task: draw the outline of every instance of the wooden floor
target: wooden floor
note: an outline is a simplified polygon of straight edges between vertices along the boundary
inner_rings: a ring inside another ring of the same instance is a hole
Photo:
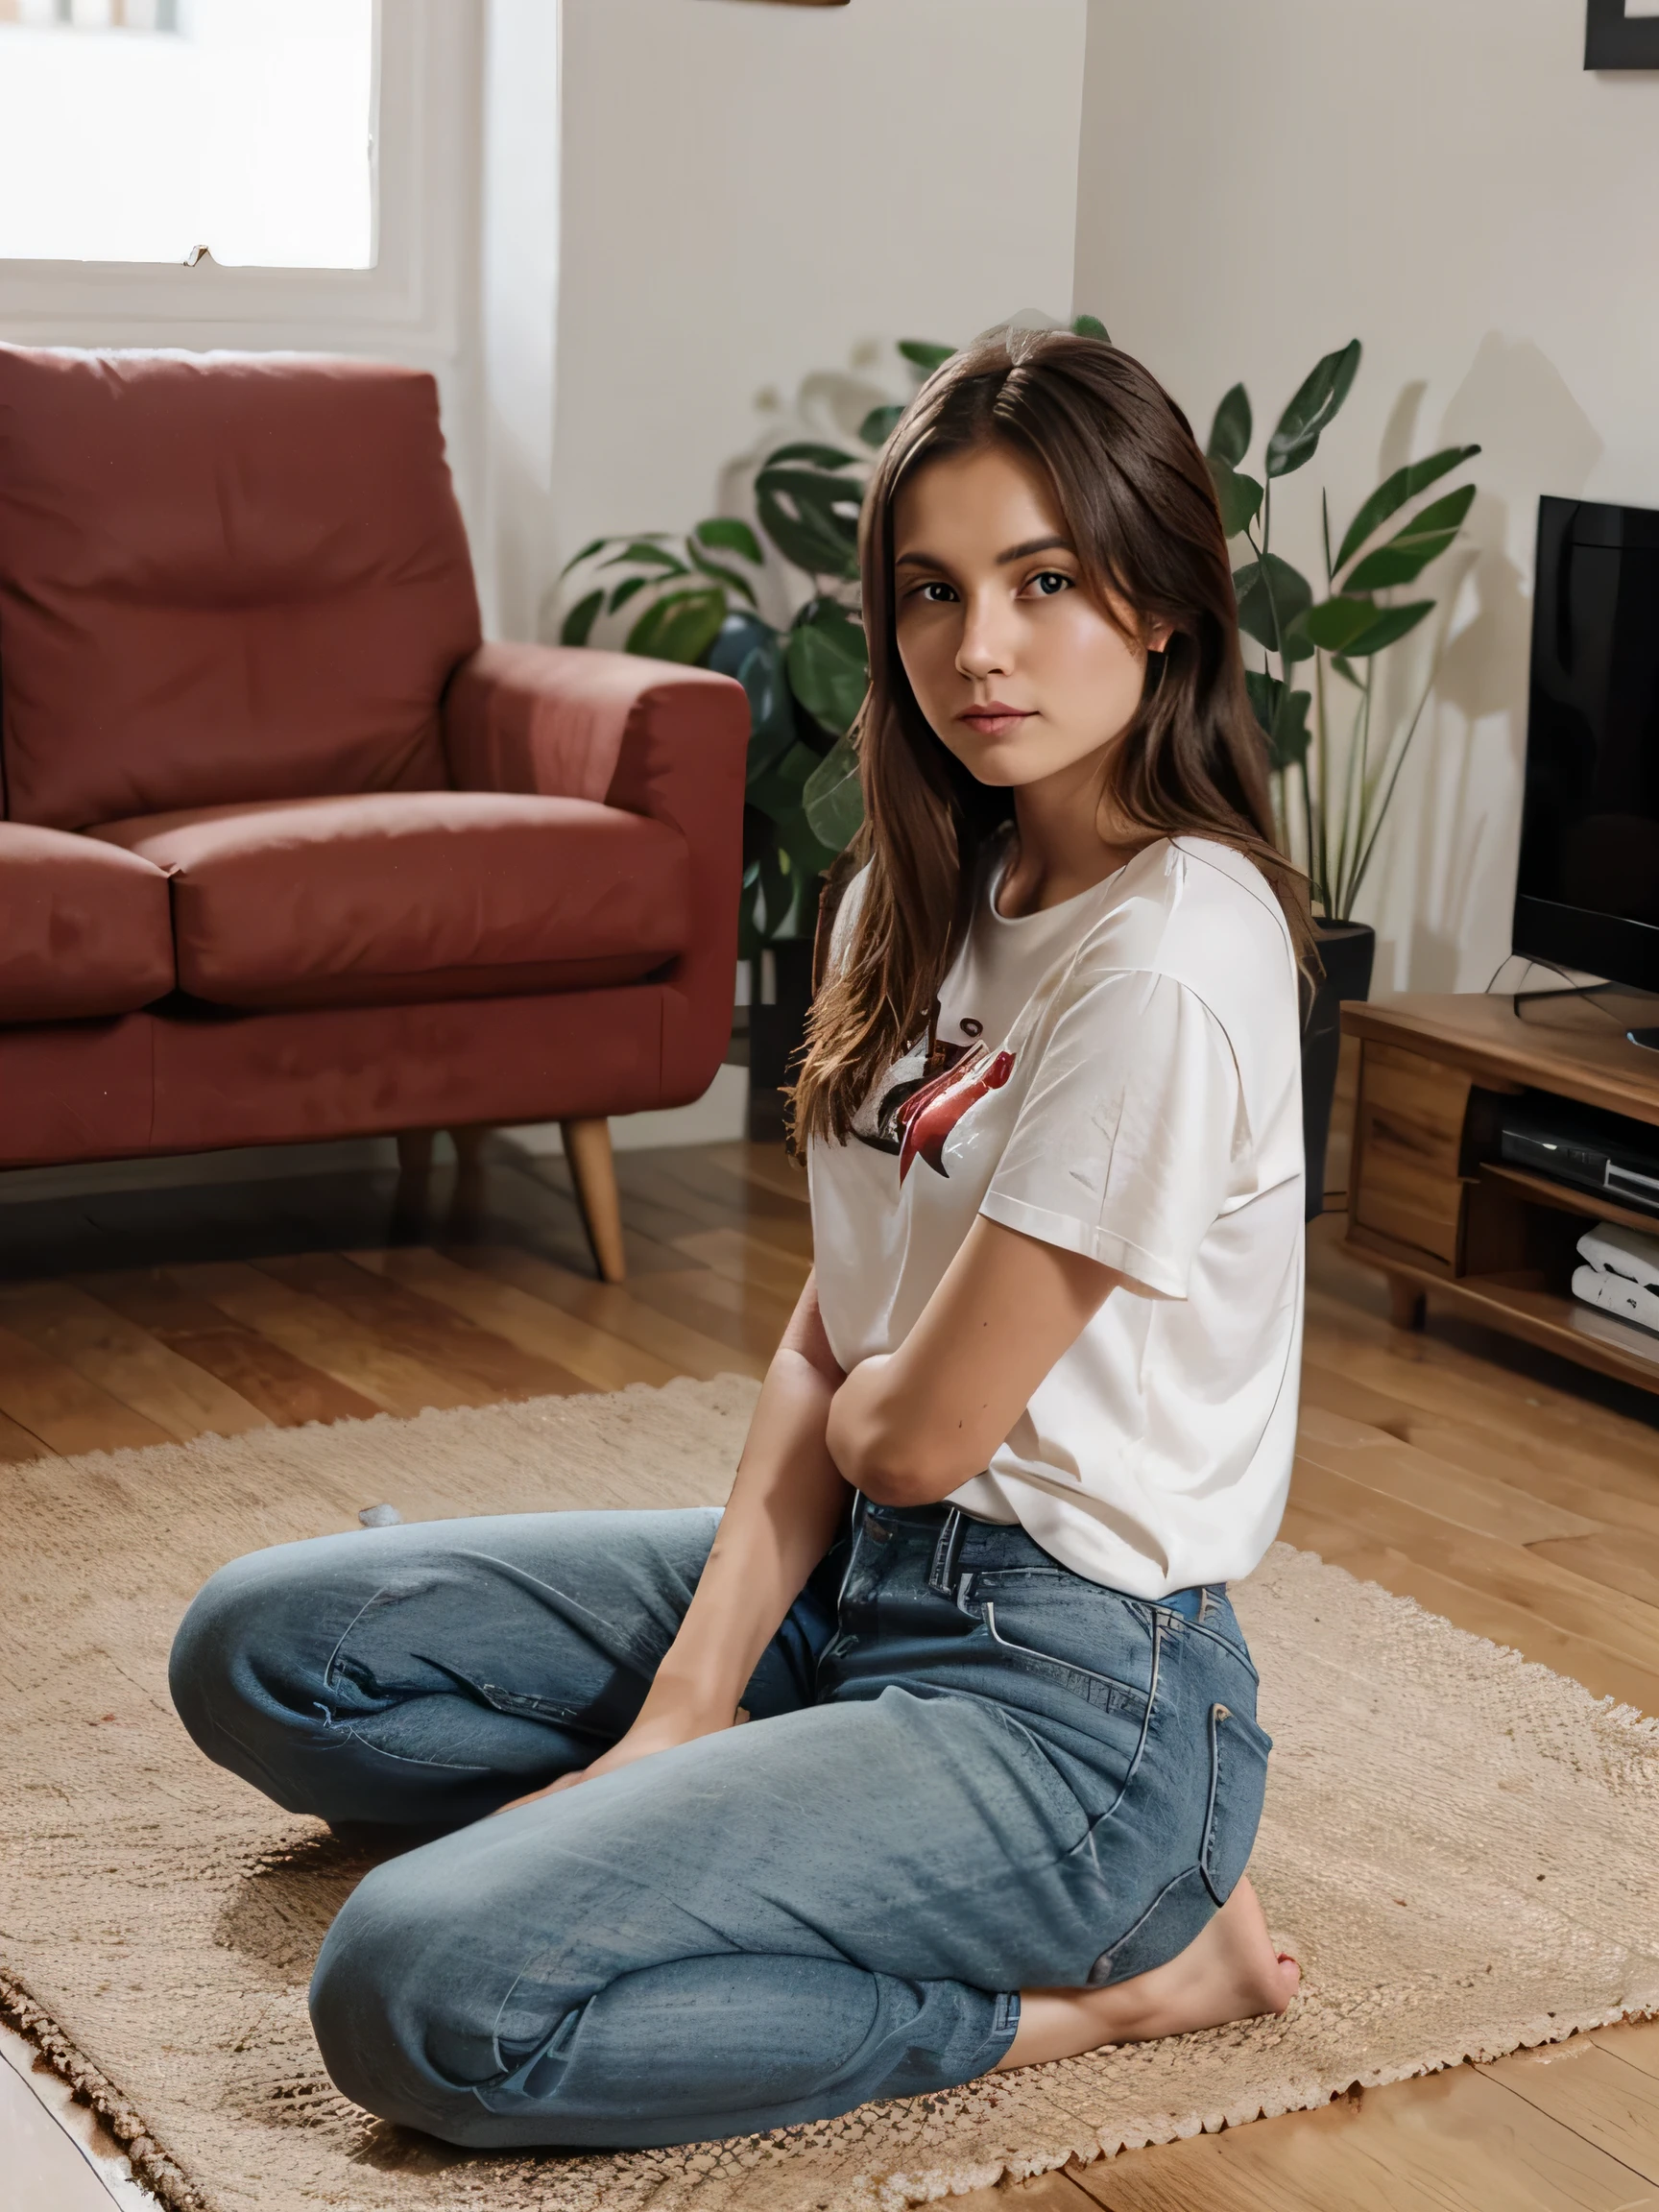
[[[772,1148],[736,1145],[619,1155],[631,1274],[623,1287],[595,1282],[562,1161],[533,1158],[497,1140],[468,1182],[441,1169],[422,1187],[361,1173],[0,1203],[0,1463],[250,1429],[739,1371],[759,1376],[810,1262],[804,1179]],[[1431,1317],[1427,1334],[1404,1337],[1386,1324],[1381,1283],[1335,1252],[1335,1219],[1311,1236],[1301,1449],[1285,1536],[1589,1685],[1659,1714],[1659,1404],[1504,1340]],[[1416,2212],[1659,2211],[1659,2024],[1609,2030],[1556,2048],[1340,2100],[1324,2108],[953,2201],[968,2211],[1025,2201],[1037,2212]]]

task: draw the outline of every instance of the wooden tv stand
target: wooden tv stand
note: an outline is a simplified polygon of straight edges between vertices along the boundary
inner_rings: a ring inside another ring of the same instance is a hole
[[[1596,1218],[1659,1235],[1659,1216],[1550,1181],[1499,1160],[1495,1117],[1503,1095],[1536,1091],[1614,1112],[1652,1127],[1659,1153],[1659,1054],[1628,1044],[1624,1031],[1659,1021],[1653,998],[1607,992],[1591,1000],[1568,997],[1533,999],[1516,1013],[1509,995],[1416,996],[1382,1004],[1344,1003],[1342,1029],[1360,1043],[1345,1250],[1387,1274],[1397,1326],[1421,1327],[1428,1294],[1452,1310],[1628,1382],[1659,1393],[1659,1334],[1577,1302],[1569,1293],[1577,1236]]]

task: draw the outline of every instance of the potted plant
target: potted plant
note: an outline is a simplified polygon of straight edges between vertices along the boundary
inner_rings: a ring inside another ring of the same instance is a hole
[[[1419,506],[1421,495],[1475,456],[1479,445],[1450,446],[1392,471],[1361,504],[1334,547],[1327,495],[1319,500],[1325,596],[1272,547],[1273,484],[1306,466],[1349,394],[1359,367],[1361,345],[1358,340],[1321,358],[1294,395],[1265,444],[1259,478],[1242,469],[1253,437],[1252,408],[1243,384],[1233,386],[1217,406],[1207,447],[1228,538],[1244,540],[1250,556],[1234,573],[1240,630],[1261,651],[1261,665],[1246,674],[1253,705],[1267,740],[1281,843],[1307,870],[1325,975],[1315,994],[1303,1044],[1304,1115],[1310,1218],[1322,1210],[1325,1162],[1340,1040],[1339,1002],[1369,995],[1376,933],[1353,913],[1438,667],[1437,648],[1414,688],[1415,707],[1392,715],[1383,704],[1397,693],[1379,680],[1382,658],[1435,613],[1434,596],[1398,596],[1454,545],[1476,493],[1468,482]]]

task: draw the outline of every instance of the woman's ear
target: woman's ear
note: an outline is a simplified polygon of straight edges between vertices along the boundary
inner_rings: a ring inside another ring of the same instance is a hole
[[[1147,626],[1142,640],[1145,651],[1149,654],[1162,653],[1166,649],[1175,628],[1171,621],[1165,619],[1156,619]]]

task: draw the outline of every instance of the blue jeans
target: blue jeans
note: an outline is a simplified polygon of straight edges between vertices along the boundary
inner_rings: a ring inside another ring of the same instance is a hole
[[[492,1808],[589,1762],[629,1727],[690,1599],[719,1519],[715,1511],[557,1513],[392,1527],[279,1547],[231,1563],[204,1587],[180,1627],[170,1675],[177,1709],[201,1749],[288,1809],[328,1819],[452,1828],[371,1871],[338,1914],[319,1956],[309,2000],[320,2047],[334,2082],[371,2111],[466,2146],[666,2146],[833,2116],[867,2099],[939,2091],[990,2070],[1014,2039],[1021,1986],[1106,1984],[1169,1960],[1196,1936],[1245,1869],[1261,1811],[1269,1742],[1254,1722],[1256,1678],[1229,1603],[1214,1588],[1145,1603],[1076,1576],[1016,1528],[974,1523],[950,1508],[889,1509],[859,1501],[852,1531],[816,1572],[760,1661],[743,1700],[752,1720],[493,1819]]]

